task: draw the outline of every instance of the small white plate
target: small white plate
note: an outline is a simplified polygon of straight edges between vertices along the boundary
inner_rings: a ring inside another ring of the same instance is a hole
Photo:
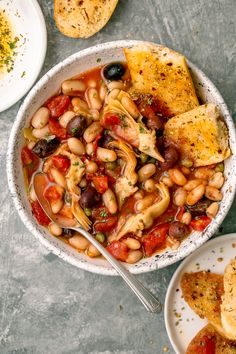
[[[177,269],[172,278],[167,291],[165,303],[165,308],[164,312],[166,329],[171,343],[176,353],[181,354],[185,353],[189,343],[196,334],[207,324],[207,320],[199,318],[191,309],[187,304],[182,297],[182,293],[180,287],[180,281],[184,272],[193,272],[205,270],[205,271],[209,270],[213,273],[223,274],[225,266],[236,256],[236,233],[228,234],[229,235],[220,236],[206,243],[191,255],[185,259]]]
[[[15,51],[17,52],[15,59],[14,69],[10,72],[5,74],[1,74],[0,79],[0,112],[4,111],[18,101],[32,86],[40,72],[45,58],[47,43],[47,33],[44,18],[40,8],[36,0],[28,0],[24,1],[20,0],[0,0],[0,10],[4,10],[11,23],[14,32],[14,36],[19,38]]]

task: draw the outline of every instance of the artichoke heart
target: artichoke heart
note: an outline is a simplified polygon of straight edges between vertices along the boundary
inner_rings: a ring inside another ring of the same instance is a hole
[[[138,179],[138,176],[135,170],[137,163],[134,151],[130,149],[128,145],[121,141],[112,141],[109,145],[109,147],[114,147],[118,149],[117,153],[120,158],[124,160],[124,165],[121,172],[121,176],[117,179],[115,185],[115,189],[116,195],[118,200],[119,208],[121,208],[125,200],[132,195],[137,191],[138,187],[134,187]]]
[[[142,120],[142,116],[138,117],[137,121],[130,115],[126,108],[122,105],[121,101],[123,97],[128,97],[131,99],[128,93],[121,90],[116,98],[112,98],[112,97],[108,100],[108,104],[104,107],[103,115],[101,120],[101,124],[107,128],[112,130],[116,136],[123,139],[129,143],[133,146],[137,148],[142,152],[162,162],[164,162],[163,158],[160,154],[156,146],[156,138],[155,131],[150,130],[143,124]],[[120,122],[110,125],[107,121],[107,117],[113,115],[118,116]]]
[[[116,240],[118,240],[128,233],[133,233],[138,236],[141,235],[141,231],[151,226],[152,226],[154,219],[161,215],[165,212],[169,205],[170,199],[169,191],[167,186],[160,182],[160,184],[156,184],[156,187],[160,194],[161,200],[159,200],[155,203],[142,212],[138,214],[133,214],[126,220],[122,219],[120,224],[118,223],[116,235]]]

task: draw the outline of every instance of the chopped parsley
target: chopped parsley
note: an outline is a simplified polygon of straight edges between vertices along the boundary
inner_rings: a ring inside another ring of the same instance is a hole
[[[126,121],[126,117],[125,114],[119,114],[119,117],[121,121],[121,126],[124,128],[128,127],[128,125]]]
[[[78,133],[78,128],[74,127],[76,128],[73,128],[71,129],[72,135],[76,135],[77,131]]]
[[[139,125],[139,132],[143,134],[147,133],[146,132],[145,128],[143,126]]]
[[[150,105],[152,105],[153,101],[152,97],[149,97],[147,100],[147,104]]]
[[[97,58],[96,62],[97,60],[97,63],[101,62],[101,58]]]
[[[72,164],[74,165],[72,166],[77,166],[81,163],[78,162],[76,162]]]
[[[108,215],[109,214],[105,211],[101,211],[100,214],[101,217],[107,217]]]

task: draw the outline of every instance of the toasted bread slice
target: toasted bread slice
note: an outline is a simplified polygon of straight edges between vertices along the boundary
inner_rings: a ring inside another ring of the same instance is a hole
[[[192,109],[199,105],[190,73],[184,56],[164,46],[148,44],[144,43],[144,44],[129,48],[124,49],[128,67],[130,71],[132,82],[131,92],[134,94],[150,94],[155,97],[162,108],[163,115],[170,117],[183,113]]]
[[[223,337],[218,334],[214,328],[214,327],[209,324],[208,325],[198,332],[197,334],[192,340],[189,345],[187,349],[186,354],[208,353],[221,354],[236,354],[236,344]]]
[[[233,259],[230,263],[225,269],[224,276],[224,293],[222,297],[221,312],[221,317],[222,325],[226,334],[228,338],[236,339],[236,259]]]
[[[58,28],[64,35],[75,38],[87,38],[93,35],[103,28],[106,24],[114,11],[117,4],[119,0],[69,0],[54,0],[54,17],[56,24]]]
[[[221,297],[224,291],[223,286],[223,277],[222,275],[205,272],[201,272],[191,273],[185,273],[181,280],[181,287],[183,294],[184,299],[197,315],[198,315],[202,318],[206,317],[209,321],[216,329],[220,333],[224,336],[224,332],[221,323],[220,304],[221,306]]]
[[[220,162],[229,157],[231,153],[228,141],[228,131],[225,123],[221,118],[217,106],[211,103],[208,103],[200,106],[190,111],[169,119],[165,126],[165,136],[179,146],[181,157],[182,160],[189,159],[193,161],[195,167],[204,166]]]

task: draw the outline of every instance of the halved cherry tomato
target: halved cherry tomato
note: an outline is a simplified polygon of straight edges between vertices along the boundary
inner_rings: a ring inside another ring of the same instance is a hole
[[[26,146],[24,146],[21,151],[21,159],[24,166],[26,166],[32,163],[33,161],[33,154],[31,150]]]
[[[199,338],[199,342],[197,343],[193,346],[192,351],[195,354],[215,354],[216,347],[215,343],[216,339],[215,336],[208,334],[210,335],[205,335]]]
[[[92,179],[94,186],[97,191],[102,194],[105,193],[108,188],[108,177],[106,176],[94,176]]]
[[[120,125],[121,121],[120,122],[120,117],[118,115],[112,114],[107,114],[104,119],[104,125],[107,126]]]
[[[56,201],[60,199],[61,199],[61,193],[55,185],[54,186],[50,186],[46,189],[44,193],[44,197],[51,203],[52,201]]]
[[[123,243],[119,241],[113,241],[110,245],[105,248],[117,259],[125,262],[128,256],[128,250],[127,246]]]
[[[202,216],[196,217],[195,219],[191,221],[190,226],[196,231],[202,231],[211,223],[212,219],[209,217],[204,215]]]
[[[47,226],[50,222],[50,220],[40,205],[38,201],[35,201],[31,203],[32,210],[33,214],[37,220],[39,224],[43,226]]]
[[[92,213],[92,216],[95,223],[94,226],[95,230],[101,232],[108,232],[112,230],[115,226],[117,224],[118,218],[117,216],[111,215],[106,207],[101,207],[94,209]]]
[[[51,116],[51,117],[55,118],[59,118],[67,109],[70,103],[70,100],[68,96],[64,95],[60,95],[50,98],[46,103],[46,107],[50,110]]]
[[[169,224],[161,224],[157,226],[146,236],[145,235],[142,241],[145,252],[147,256],[151,256],[157,249],[164,245],[166,240],[166,236],[170,226]]]
[[[54,135],[60,139],[65,139],[66,137],[66,129],[61,126],[58,121],[54,118],[49,118],[49,130],[52,135]]]
[[[69,168],[71,163],[70,164],[70,160],[67,156],[57,155],[55,156],[53,156],[52,159],[53,164],[57,169],[63,173],[66,173],[68,169]]]

